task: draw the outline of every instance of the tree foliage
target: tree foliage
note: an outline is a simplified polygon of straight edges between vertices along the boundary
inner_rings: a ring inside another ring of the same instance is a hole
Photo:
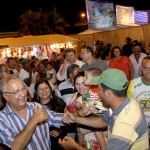
[[[19,30],[22,35],[38,35],[51,34],[55,33],[62,34],[66,34],[65,30],[64,29],[65,22],[63,17],[56,11],[56,9],[55,7],[52,11],[46,12],[41,9],[37,10],[39,11],[34,12],[30,10],[27,10],[24,14],[19,17],[20,29],[21,30]]]

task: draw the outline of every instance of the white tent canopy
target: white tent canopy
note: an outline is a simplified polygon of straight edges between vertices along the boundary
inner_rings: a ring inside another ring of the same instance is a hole
[[[19,47],[31,46],[36,45],[45,45],[57,43],[75,42],[80,41],[77,39],[66,36],[57,34],[50,34],[52,35],[48,35],[32,36],[26,36],[14,38],[4,38],[0,39],[0,45],[7,45],[10,47],[8,48]]]

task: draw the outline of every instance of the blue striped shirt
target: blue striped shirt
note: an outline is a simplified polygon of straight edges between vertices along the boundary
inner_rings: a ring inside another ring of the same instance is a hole
[[[12,144],[16,135],[20,133],[25,127],[29,121],[33,114],[34,107],[34,103],[28,102],[27,103],[27,118],[26,120],[17,114],[10,108],[8,104],[6,106],[0,113],[0,143],[2,143],[10,147],[11,147]],[[28,150],[50,150],[51,145],[49,132],[49,128],[50,126],[54,126],[59,128],[61,124],[62,120],[62,113],[57,113],[53,112],[50,110],[45,106],[38,104],[39,109],[40,108],[44,107],[46,109],[48,116],[48,122],[38,125],[35,130],[33,134],[31,139],[25,149]]]

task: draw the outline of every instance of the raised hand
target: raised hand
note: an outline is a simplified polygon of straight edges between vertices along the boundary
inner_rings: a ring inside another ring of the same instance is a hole
[[[38,106],[36,102],[35,105],[34,110],[32,118],[36,121],[37,124],[47,120],[47,113],[45,109],[43,108],[38,108]]]

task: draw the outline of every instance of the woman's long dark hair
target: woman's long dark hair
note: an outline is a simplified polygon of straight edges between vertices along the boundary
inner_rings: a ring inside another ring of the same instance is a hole
[[[53,93],[54,94],[50,85],[48,81],[44,79],[40,79],[37,83],[36,81],[35,88],[34,99],[36,102],[40,102],[40,100],[37,93],[37,90],[40,84],[44,83],[50,88],[52,97],[53,97]]]
[[[120,47],[118,46],[114,46],[112,49],[111,54],[111,58],[112,58],[116,57],[114,55],[114,51],[115,49],[119,49],[120,53],[120,55],[122,55],[122,51]]]
[[[51,105],[51,108],[48,109],[50,109],[57,112],[64,112],[65,104],[62,99],[58,98],[60,97],[55,96],[55,94],[52,89],[52,88],[47,80],[43,79],[40,79],[35,85],[34,102],[35,101],[39,103],[40,103],[40,98],[38,97],[37,90],[39,86],[39,85],[44,83],[49,87],[51,91],[50,100],[49,104]]]

